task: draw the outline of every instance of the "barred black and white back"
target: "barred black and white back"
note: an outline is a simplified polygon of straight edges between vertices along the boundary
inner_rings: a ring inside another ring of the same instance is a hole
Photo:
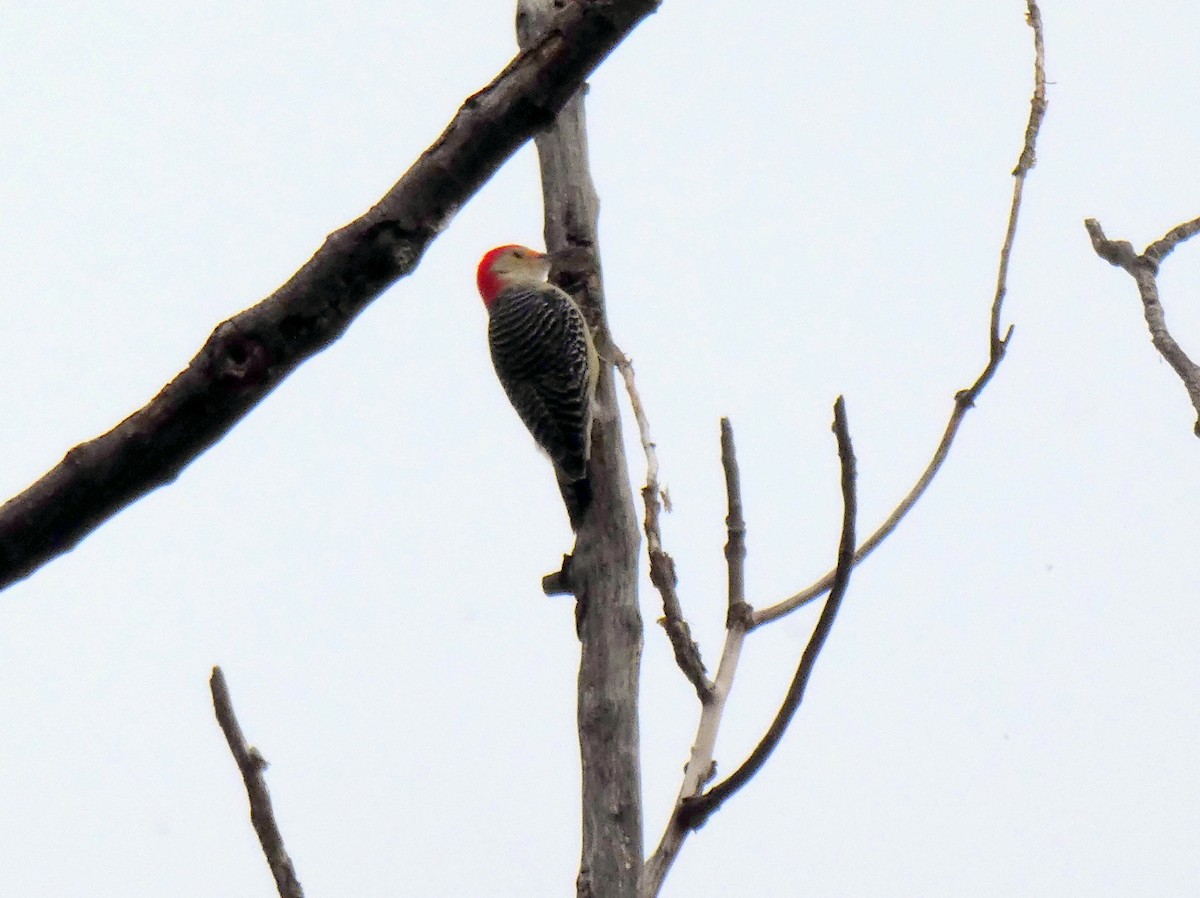
[[[549,455],[557,470],[569,481],[583,480],[587,474],[597,368],[594,348],[586,321],[574,301],[564,291],[548,283],[513,285],[502,290],[489,308],[488,340],[495,371],[511,402],[540,448]]]

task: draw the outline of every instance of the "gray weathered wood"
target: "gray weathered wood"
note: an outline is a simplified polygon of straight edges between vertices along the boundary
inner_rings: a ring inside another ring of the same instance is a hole
[[[638,685],[643,627],[637,600],[637,568],[640,540],[617,411],[612,362],[612,342],[605,315],[597,236],[598,202],[589,171],[582,89],[569,100],[552,127],[535,138],[543,177],[546,247],[560,259],[551,277],[575,297],[589,320],[602,362],[590,470],[594,499],[578,530],[576,547],[569,568],[569,583],[576,597],[581,656],[578,683],[578,723],[582,770],[582,856],[576,891],[579,898],[636,898],[643,854],[638,713]],[[538,38],[558,5],[552,0],[518,0],[518,36],[523,47]]]

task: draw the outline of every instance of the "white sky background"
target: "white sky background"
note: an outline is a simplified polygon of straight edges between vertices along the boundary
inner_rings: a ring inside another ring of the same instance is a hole
[[[223,665],[247,736],[265,753],[279,820],[308,895],[543,896],[572,894],[579,843],[573,606],[538,589],[571,540],[551,476],[493,378],[473,275],[478,256],[500,242],[541,242],[540,195],[529,147],[472,199],[411,277],[380,298],[336,345],[300,369],[210,453],[0,600],[0,893],[16,896],[266,896],[275,892],[248,820],[241,782],[210,711],[208,670]],[[1089,215],[1139,248],[1200,211],[1195,51],[1200,9],[1160,0],[1129,4],[1045,2],[1050,107],[1017,241],[1004,320],[1017,326],[1009,355],[926,500],[857,575],[795,724],[765,771],[686,844],[665,896],[1122,896],[1200,893],[1197,539],[1198,444],[1184,389],[1149,344],[1132,279],[1094,256],[1081,223]],[[724,615],[723,506],[716,419],[727,413],[736,426],[749,526],[749,599],[764,605],[808,584],[832,563],[841,511],[830,407],[844,393],[860,465],[861,532],[868,533],[910,485],[931,452],[953,402],[985,364],[988,306],[1032,84],[1031,33],[1018,3],[765,4],[748,13],[714,2],[667,2],[598,70],[587,102],[614,336],[635,362],[676,511],[663,522],[688,616],[714,668]],[[0,27],[0,277],[0,494],[10,495],[148,400],[195,353],[214,326],[280,285],[335,229],[374,203],[513,52],[511,3],[453,0],[434,3],[9,4]],[[647,841],[654,846],[674,796],[697,716],[695,697],[672,663],[648,583],[642,724]],[[725,773],[744,757],[774,713],[816,614],[815,608],[751,636],[717,753]],[[1187,349],[1200,353],[1200,243],[1170,257],[1160,280],[1169,321]]]

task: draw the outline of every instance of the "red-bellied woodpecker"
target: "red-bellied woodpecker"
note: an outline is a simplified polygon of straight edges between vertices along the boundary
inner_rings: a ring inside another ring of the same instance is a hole
[[[495,371],[509,399],[540,448],[545,451],[553,463],[573,528],[577,526],[591,499],[588,465],[598,366],[595,349],[586,320],[572,298],[560,288],[546,282],[551,260],[547,255],[522,246],[506,245],[488,251],[476,270],[478,288],[489,314],[488,341]]]

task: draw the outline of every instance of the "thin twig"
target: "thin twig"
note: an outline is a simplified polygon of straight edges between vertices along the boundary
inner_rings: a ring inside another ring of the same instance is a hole
[[[636,385],[632,361],[617,347],[613,346],[613,361],[623,379],[638,429],[640,441],[646,457],[646,480],[641,492],[645,509],[643,530],[646,536],[650,580],[661,596],[664,616],[658,621],[668,636],[678,666],[692,685],[702,703],[709,701],[712,691],[698,646],[692,637],[689,625],[684,617],[676,589],[678,582],[673,558],[663,547],[660,525],[661,499],[664,495],[658,479],[659,466],[655,444],[651,438],[648,418]]]
[[[784,702],[767,732],[746,760],[735,772],[700,796],[684,802],[681,811],[684,825],[693,829],[702,825],[713,812],[755,776],[781,741],[801,702],[817,658],[828,637],[847,589],[854,564],[855,528],[857,508],[856,487],[856,464],[847,424],[843,398],[839,397],[834,406],[834,426],[841,465],[841,484],[844,506],[843,520],[833,587],[802,656]]]
[[[752,611],[745,599],[746,526],[744,521],[739,469],[736,456],[736,450],[731,422],[726,416],[720,420],[721,432],[721,455],[726,484],[727,500],[727,541],[724,552],[727,563],[727,629],[733,629],[738,625],[744,630],[749,622]]]
[[[639,893],[642,898],[653,898],[658,892],[690,829],[680,816],[680,810],[687,800],[699,794],[715,772],[714,758],[715,745],[724,710],[732,688],[752,610],[745,600],[744,587],[745,532],[739,470],[731,423],[728,418],[721,418],[721,454],[727,493],[727,543],[725,549],[728,572],[726,637],[717,672],[708,699],[703,704],[690,757],[686,765],[674,812],[654,853],[645,864]]]
[[[1084,223],[1095,251],[1100,257],[1130,274],[1137,285],[1143,306],[1144,315],[1154,346],[1180,377],[1198,414],[1194,432],[1200,437],[1200,369],[1181,348],[1168,329],[1158,292],[1157,279],[1160,263],[1182,242],[1200,232],[1200,217],[1174,227],[1161,238],[1148,246],[1142,255],[1137,255],[1130,243],[1123,240],[1115,241],[1107,239],[1099,223],[1094,219],[1087,219]]]
[[[262,772],[269,765],[255,747],[248,745],[233,710],[231,699],[223,673],[219,667],[213,667],[210,686],[216,717],[243,778],[250,806],[252,824],[257,834],[263,851],[275,880],[280,898],[303,898],[303,892],[275,820],[271,802]]]
[[[1035,86],[1021,154],[1013,173],[1015,179],[1009,217],[999,262],[996,290],[991,308],[989,328],[989,355],[986,367],[970,387],[957,393],[949,420],[931,460],[912,488],[883,523],[859,547],[854,554],[854,564],[860,563],[889,536],[926,491],[945,461],[963,420],[994,375],[1007,350],[1013,330],[1011,326],[1001,335],[1001,312],[1007,288],[1008,269],[1014,243],[1026,177],[1036,163],[1036,142],[1047,108],[1043,30],[1040,11],[1035,0],[1027,0],[1027,21],[1034,33],[1035,60],[1034,64]],[[813,584],[777,604],[756,610],[752,626],[757,627],[777,619],[825,594],[834,584],[835,571],[830,571]]]

